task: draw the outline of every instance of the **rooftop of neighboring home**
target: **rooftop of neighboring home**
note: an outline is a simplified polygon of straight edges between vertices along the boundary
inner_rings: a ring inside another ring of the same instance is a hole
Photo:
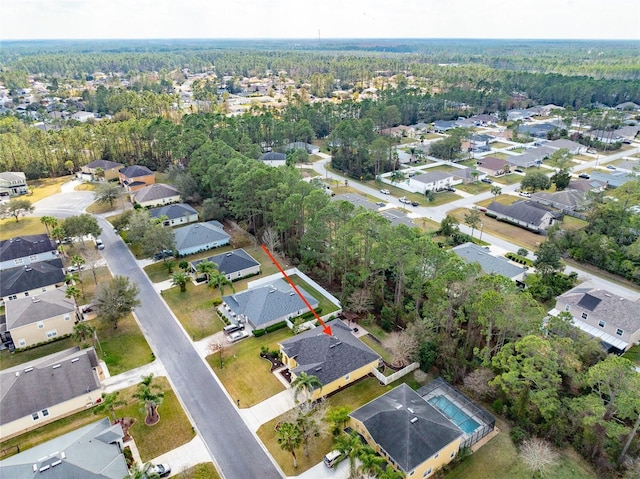
[[[545,146],[550,147],[556,149],[566,149],[570,151],[577,151],[582,149],[586,149],[586,147],[576,142],[570,140],[564,139],[558,139],[545,143]]]
[[[100,168],[105,171],[116,168],[121,168],[123,167],[122,163],[115,162],[107,160],[100,159],[96,160],[86,165],[85,164],[85,168],[90,169],[95,169]]]
[[[124,167],[118,171],[125,177],[129,178],[133,178],[151,175],[155,173],[145,166],[137,165],[131,165],[133,166]]]
[[[338,200],[347,201],[351,203],[356,207],[360,206],[368,210],[377,210],[378,206],[374,203],[370,201],[366,198],[356,193],[347,193],[338,195],[332,197],[333,202]]]
[[[46,234],[19,236],[9,239],[0,241],[0,261],[5,261],[58,250],[57,249],[55,242],[49,238]]]
[[[195,247],[209,243],[231,238],[224,230],[222,224],[217,221],[210,221],[208,222],[202,222],[188,225],[175,229],[175,241],[177,250],[182,250]]]
[[[286,155],[287,154],[278,152],[272,151],[260,155],[259,160],[262,161],[286,161]]]
[[[0,172],[0,180],[12,184],[20,184],[26,182],[26,177],[25,173],[21,172]]]
[[[316,376],[322,385],[326,385],[368,364],[380,359],[379,355],[353,335],[350,328],[340,321],[333,321],[327,324],[331,327],[332,335],[325,334],[322,328],[318,327],[304,332],[281,342],[281,350],[289,357],[296,361],[297,367],[291,371],[296,374],[303,372],[310,375]]]
[[[242,270],[256,266],[260,266],[260,263],[256,260],[243,249],[237,249],[235,250],[191,262],[191,266],[195,270],[200,263],[204,261],[209,261],[217,265],[217,269],[222,273],[227,274]]]
[[[550,192],[542,191],[537,192],[532,195],[532,199],[539,199],[560,208],[577,208],[585,203],[585,192],[574,188],[569,188],[564,190],[551,193]]]
[[[509,205],[505,205],[494,201],[487,208],[487,210],[502,214],[526,223],[534,225],[538,225],[547,213],[554,213],[551,209],[543,205],[538,204],[532,201],[518,201]]]
[[[43,477],[50,479],[68,479],[72,478],[93,479],[120,479],[130,476],[124,456],[120,450],[120,445],[114,443],[122,441],[123,433],[120,424],[112,425],[107,417],[101,420],[80,428],[0,461],[0,476],[13,479],[39,479]]]
[[[482,167],[496,171],[503,170],[509,163],[505,160],[490,156],[488,156],[478,159],[477,158],[478,167]]]
[[[184,203],[177,203],[154,208],[148,210],[149,214],[152,218],[160,218],[165,217],[170,220],[177,219],[182,217],[189,216],[194,214],[197,215],[197,211],[189,205]]]
[[[576,180],[572,179],[566,189],[573,189],[581,191],[586,192],[606,187],[606,183],[602,181],[593,179],[580,179]]]
[[[505,258],[495,256],[485,249],[471,242],[468,242],[452,248],[455,253],[467,262],[475,262],[479,263],[483,271],[488,274],[498,274],[512,279],[518,277],[526,271],[525,268],[515,265],[510,262]]]
[[[8,269],[2,272],[2,280],[0,283],[0,297],[4,297],[15,294],[55,284],[64,282],[65,276],[61,259],[57,258],[56,259],[48,260]]]
[[[9,330],[65,314],[70,314],[75,312],[76,306],[74,299],[65,297],[66,288],[59,288],[33,296],[14,300],[5,303],[7,329]]]
[[[402,470],[408,473],[444,448],[464,435],[463,431],[450,421],[447,417],[421,397],[418,393],[405,384],[402,384],[352,412],[350,416],[359,421],[364,425],[374,441],[379,444]]]
[[[267,285],[251,288],[239,293],[228,295],[222,298],[235,314],[244,316],[249,320],[253,327],[258,328],[271,324],[275,320],[291,315],[297,315],[298,311],[305,310],[306,306],[290,285],[282,279],[278,279]],[[314,309],[319,305],[318,301],[302,287],[297,287]]]
[[[628,181],[636,180],[637,178],[635,175],[620,171],[606,172],[599,171],[594,169],[590,174],[592,180],[597,180],[606,183],[606,185],[612,188],[616,188],[621,186]]]
[[[173,186],[166,184],[156,183],[142,188],[134,193],[133,196],[136,202],[141,203],[172,197],[180,195],[179,191]]]
[[[429,171],[425,173],[416,176],[411,180],[427,184],[433,183],[435,182],[445,180],[453,177],[456,173],[441,171]]]
[[[95,369],[100,364],[94,348],[82,349],[76,348],[57,353],[4,370],[0,371],[0,402],[2,409],[0,424],[6,424],[31,414],[37,411],[41,411],[100,388],[101,382]]]

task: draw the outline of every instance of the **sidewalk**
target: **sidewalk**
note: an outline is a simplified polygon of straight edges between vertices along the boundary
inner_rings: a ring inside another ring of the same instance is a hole
[[[104,393],[109,393],[139,384],[142,376],[152,374],[155,376],[167,376],[166,370],[158,358],[156,360],[150,363],[126,372],[107,378],[102,381],[103,389]]]
[[[188,443],[159,456],[150,461],[153,464],[168,464],[171,468],[170,478],[198,464],[208,462],[212,462],[211,457],[205,445],[200,436],[197,436]]]
[[[240,408],[239,413],[246,425],[254,432],[263,424],[296,407],[293,398],[293,393],[289,388],[250,408]]]

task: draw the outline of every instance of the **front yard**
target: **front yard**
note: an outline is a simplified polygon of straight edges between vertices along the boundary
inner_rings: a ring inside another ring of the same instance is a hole
[[[16,222],[14,217],[8,218],[0,219],[0,240],[6,240],[18,236],[34,235],[39,234],[44,234],[47,232],[45,226],[40,222],[40,218],[36,217],[20,217],[18,222]]]

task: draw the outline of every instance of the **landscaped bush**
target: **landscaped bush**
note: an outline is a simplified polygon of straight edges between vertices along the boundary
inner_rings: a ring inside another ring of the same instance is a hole
[[[266,332],[265,329],[254,329],[252,332],[254,336],[254,337],[258,337],[262,336],[267,333]]]
[[[219,297],[215,297],[217,298],[214,298],[212,303],[214,307],[215,307],[219,306],[222,302],[222,299]]]
[[[528,259],[523,256],[514,253],[508,252],[510,253],[505,254],[505,257],[513,261],[526,266],[533,266],[533,261]]]
[[[523,429],[517,426],[515,426],[510,430],[510,435],[511,439],[516,447],[519,447],[522,442],[528,437],[527,432]]]
[[[273,332],[288,326],[286,321],[281,321],[281,322],[271,325],[266,328],[265,329],[265,333]]]

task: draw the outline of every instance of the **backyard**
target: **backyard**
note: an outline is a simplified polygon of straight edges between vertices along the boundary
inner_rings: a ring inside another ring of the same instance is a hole
[[[163,404],[158,408],[161,419],[159,423],[152,427],[144,425],[144,418],[146,413],[137,400],[132,395],[137,392],[137,386],[132,386],[121,391],[119,397],[127,402],[126,406],[116,409],[117,418],[131,417],[137,420],[130,430],[143,461],[147,461],[189,442],[195,435],[188,419],[166,378],[158,377],[153,380],[164,393]],[[18,447],[23,451],[42,443],[108,416],[110,411],[98,412],[94,409],[88,409],[56,421],[24,434],[0,443],[0,448],[4,454],[10,455],[16,452]]]

